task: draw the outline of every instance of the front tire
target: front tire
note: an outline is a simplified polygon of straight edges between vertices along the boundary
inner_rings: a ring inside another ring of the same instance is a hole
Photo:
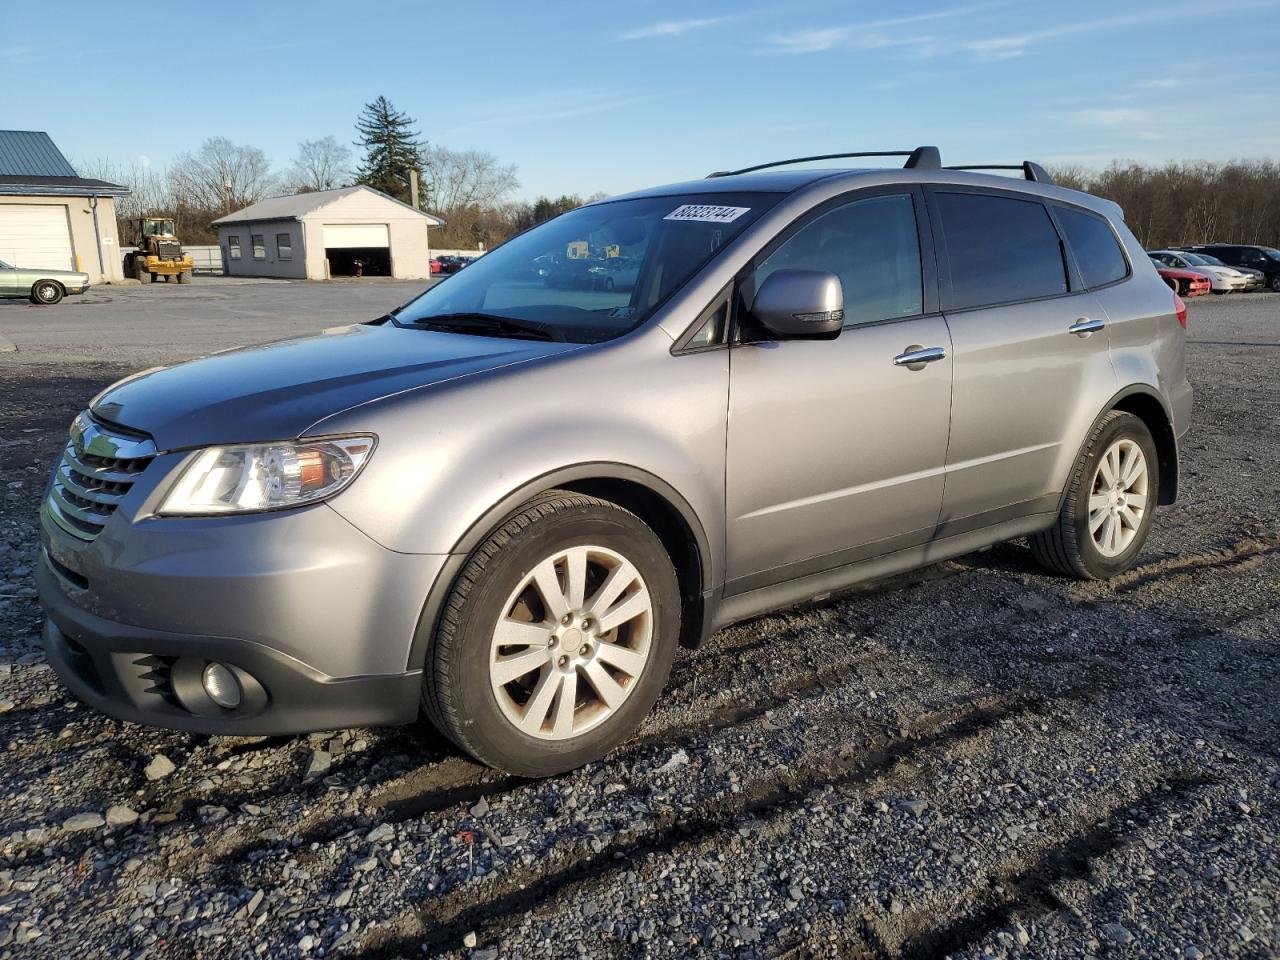
[[[663,690],[677,646],[681,619],[679,587],[671,561],[658,537],[635,515],[613,503],[569,491],[553,491],[534,500],[492,534],[469,559],[446,602],[426,664],[422,699],[426,714],[440,731],[479,761],[517,776],[544,777],[570,770],[602,756],[633,733]]]
[[[1271,277],[1268,285],[1273,292],[1280,293],[1280,272]]]
[[[64,293],[63,288],[56,281],[44,280],[34,284],[31,290],[30,299],[32,303],[40,305],[53,305],[58,303],[63,299]]]
[[[1154,441],[1144,421],[1124,411],[1111,411],[1096,424],[1074,471],[1063,508],[1054,526],[1029,538],[1035,560],[1052,571],[1082,579],[1108,579],[1132,567],[1150,531],[1159,490],[1159,460]]]

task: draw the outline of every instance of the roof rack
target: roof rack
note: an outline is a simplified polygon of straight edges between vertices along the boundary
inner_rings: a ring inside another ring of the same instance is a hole
[[[1026,180],[1036,182],[1050,184],[1054,183],[1053,179],[1042,166],[1031,161],[1025,161],[1020,164],[990,164],[968,165],[949,165],[944,169],[957,170],[1020,170]]]
[[[803,157],[770,162],[730,171],[719,171],[709,174],[707,178],[712,178],[742,174],[769,168],[822,160],[870,157],[890,157],[903,156],[908,158],[904,165],[904,169],[923,169],[932,170],[941,169],[940,151],[934,146],[921,146],[909,151],[881,151],[840,153]]]

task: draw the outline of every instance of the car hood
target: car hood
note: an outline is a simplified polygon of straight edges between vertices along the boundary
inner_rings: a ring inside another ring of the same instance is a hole
[[[578,348],[578,344],[494,338],[395,327],[389,324],[340,327],[319,334],[234,350],[172,366],[144,371],[110,386],[95,398],[90,408],[98,418],[151,435],[161,451],[220,443],[280,440],[301,436],[315,422],[354,406],[394,394]]]

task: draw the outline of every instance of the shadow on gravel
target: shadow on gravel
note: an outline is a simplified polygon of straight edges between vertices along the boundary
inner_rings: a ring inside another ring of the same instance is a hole
[[[358,955],[363,960],[388,960],[393,957],[452,949],[470,931],[486,939],[486,934],[547,902],[554,902],[580,887],[632,868],[636,862],[653,854],[668,855],[684,851],[733,829],[744,819],[769,819],[804,805],[817,792],[829,788],[840,790],[868,784],[904,762],[931,750],[949,748],[1008,719],[1039,711],[1044,705],[1039,699],[1008,699],[984,704],[972,703],[922,718],[910,736],[883,739],[878,747],[840,759],[812,761],[782,776],[763,779],[742,794],[725,796],[705,802],[696,816],[677,817],[669,814],[639,836],[609,840],[598,850],[557,868],[544,861],[529,868],[514,868],[492,884],[496,889],[487,896],[465,884],[419,907],[410,923],[418,929],[398,935],[379,932]]]
[[[903,926],[908,936],[899,948],[891,950],[869,924],[863,933],[875,956],[884,960],[929,960],[954,954],[981,943],[989,934],[1011,923],[1016,918],[1038,917],[1067,907],[1054,890],[1063,881],[1089,878],[1093,862],[1136,841],[1138,833],[1150,820],[1192,797],[1215,782],[1208,777],[1180,775],[1155,786],[1131,802],[1122,801],[1108,816],[1074,833],[1040,853],[1023,866],[989,877],[989,889],[974,894],[968,911],[938,925],[936,911],[906,918]]]

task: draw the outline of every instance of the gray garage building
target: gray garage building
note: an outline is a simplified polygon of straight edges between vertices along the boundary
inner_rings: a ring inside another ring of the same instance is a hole
[[[414,279],[430,277],[428,229],[446,223],[443,219],[422,212],[369,187],[358,185],[339,189],[269,198],[215,221],[226,275],[294,278],[319,280],[354,275],[357,260],[362,266],[364,275]]]
[[[114,208],[115,198],[129,194],[128,188],[101,180],[80,177],[44,131],[0,131],[0,259],[14,266],[83,271],[89,275],[91,285],[123,278]]]

